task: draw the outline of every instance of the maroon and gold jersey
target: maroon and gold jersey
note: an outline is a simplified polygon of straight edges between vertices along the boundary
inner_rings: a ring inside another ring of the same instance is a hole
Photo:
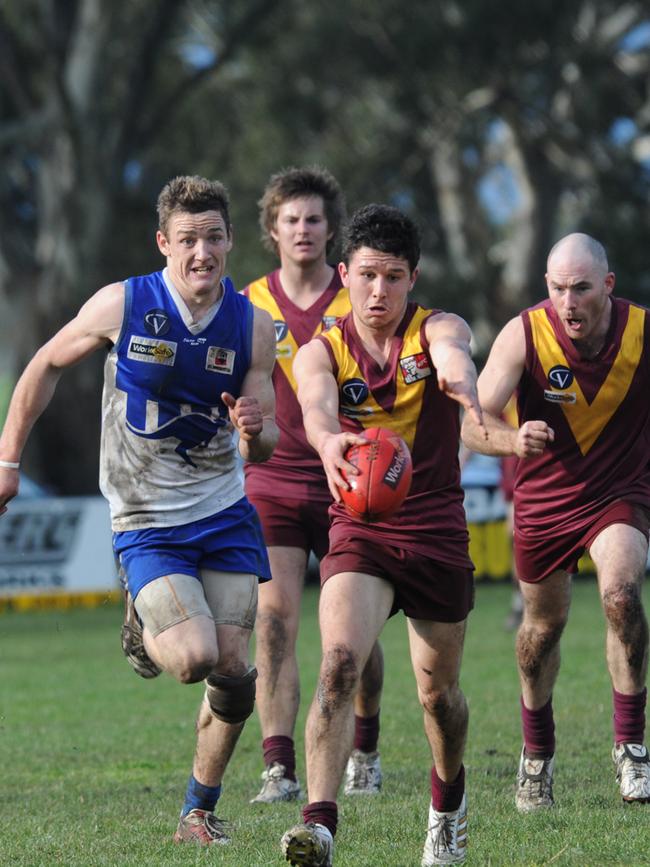
[[[413,478],[410,492],[397,516],[386,522],[365,525],[350,518],[341,506],[335,504],[329,509],[333,519],[332,534],[352,523],[355,535],[376,539],[379,533],[382,542],[420,553],[444,563],[471,568],[458,458],[459,438],[459,405],[438,389],[436,372],[430,357],[424,331],[426,320],[438,311],[426,310],[414,303],[410,303],[396,332],[388,361],[383,368],[364,350],[351,313],[319,338],[327,348],[339,389],[339,416],[342,429],[357,432],[370,427],[384,427],[392,430],[404,439],[411,451],[413,466]]]
[[[528,420],[545,420],[555,432],[555,439],[539,457],[519,461],[515,483],[515,530],[522,535],[568,532],[587,526],[608,503],[621,499],[650,508],[650,344],[648,311],[625,300],[612,298],[611,322],[604,346],[595,359],[583,359],[566,333],[549,300],[522,312],[526,343],[525,367],[518,389],[519,425]]]
[[[254,305],[267,311],[273,319],[276,333],[276,361],[272,377],[276,398],[276,422],[280,431],[280,438],[272,457],[264,463],[245,464],[246,492],[250,497],[275,495],[286,498],[317,500],[328,503],[331,499],[320,457],[307,441],[300,406],[296,397],[297,388],[291,367],[298,349],[324,330],[332,326],[338,317],[344,316],[350,309],[348,293],[342,286],[337,270],[327,289],[307,311],[297,307],[284,293],[277,270],[248,285],[243,291]]]

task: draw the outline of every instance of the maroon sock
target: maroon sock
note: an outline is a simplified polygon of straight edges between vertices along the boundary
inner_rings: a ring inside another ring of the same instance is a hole
[[[632,695],[622,694],[613,689],[614,717],[613,715],[615,741],[616,745],[623,743],[644,744],[645,712],[647,689],[644,688],[642,692]]]
[[[267,767],[276,761],[285,767],[285,776],[292,781],[296,781],[295,770],[296,761],[295,756],[295,748],[293,739],[287,736],[271,736],[264,739],[262,744],[264,757],[264,762]]]
[[[379,733],[379,712],[373,716],[369,717],[361,717],[355,714],[354,748],[366,753],[376,752],[377,748]]]
[[[521,715],[526,756],[533,758],[549,758],[555,754],[555,730],[551,698],[544,706],[536,710],[531,710],[527,708],[521,698]]]
[[[462,766],[454,782],[448,783],[440,779],[434,766],[431,771],[431,785],[432,803],[435,810],[439,812],[451,812],[457,810],[461,804],[465,788],[465,777],[464,766]]]
[[[336,833],[338,817],[338,810],[336,802],[332,801],[311,802],[302,809],[303,818],[305,823],[317,823],[326,826],[334,837]]]

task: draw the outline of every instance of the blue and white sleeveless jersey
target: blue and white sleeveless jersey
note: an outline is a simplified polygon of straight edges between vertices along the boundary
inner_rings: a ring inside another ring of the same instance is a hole
[[[125,284],[125,308],[121,334],[105,360],[100,468],[100,489],[109,502],[114,532],[179,525],[214,515],[244,497],[242,476],[233,438],[233,429],[220,396],[224,390],[238,397],[252,357],[253,308],[248,299],[236,292],[228,277],[224,279],[222,300],[196,324],[166,271],[128,279]]]

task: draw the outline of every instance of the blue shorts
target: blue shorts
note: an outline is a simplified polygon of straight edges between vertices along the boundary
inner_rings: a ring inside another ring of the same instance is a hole
[[[250,573],[258,576],[261,581],[270,580],[271,574],[263,534],[257,513],[245,496],[232,506],[216,514],[203,519],[178,526],[119,532],[113,533],[113,548],[121,568],[125,574],[130,595],[135,599],[142,587],[155,579],[172,574],[186,574],[200,579],[200,569],[207,569],[226,572]]]

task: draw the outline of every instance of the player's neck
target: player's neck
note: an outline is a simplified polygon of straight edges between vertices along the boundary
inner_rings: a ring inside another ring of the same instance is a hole
[[[594,333],[583,339],[572,341],[581,358],[588,360],[595,358],[601,351],[605,344],[609,330],[612,313],[612,304],[608,297],[606,307],[596,329],[594,329]]]
[[[365,349],[372,358],[383,368],[389,359],[397,326],[389,326],[383,329],[377,329],[366,326],[355,317],[354,319],[356,329]]]
[[[223,287],[220,283],[212,292],[205,294],[191,293],[187,291],[177,290],[192,317],[193,322],[198,322],[220,301],[223,294]]]
[[[302,309],[308,309],[328,287],[332,280],[334,269],[322,259],[312,263],[297,263],[289,261],[282,261],[279,274],[280,282],[285,293],[292,302]]]

